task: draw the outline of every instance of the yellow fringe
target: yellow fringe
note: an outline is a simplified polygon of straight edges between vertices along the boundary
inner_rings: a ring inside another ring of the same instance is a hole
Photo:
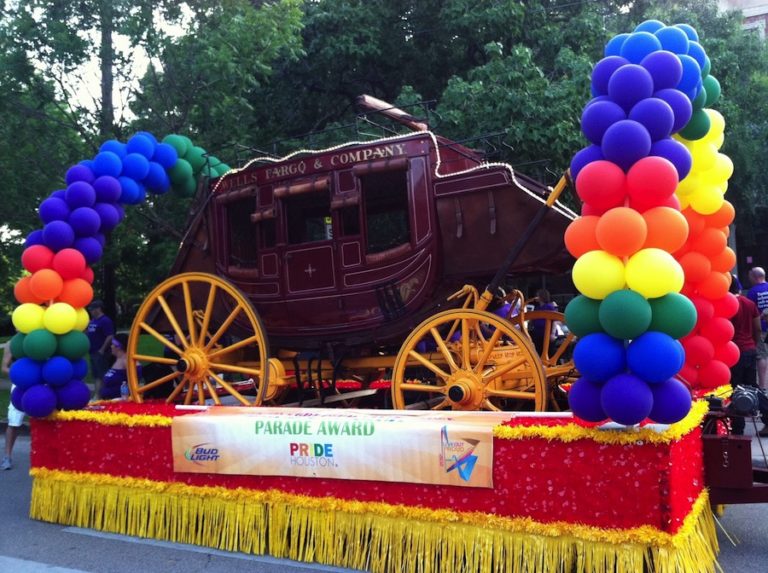
[[[693,404],[687,416],[681,421],[671,425],[667,430],[660,432],[645,428],[620,430],[616,431],[584,427],[573,424],[558,426],[547,426],[543,425],[529,426],[507,426],[503,425],[495,426],[493,430],[494,437],[513,440],[529,438],[543,438],[550,441],[572,442],[577,440],[586,439],[601,443],[615,445],[629,445],[641,443],[666,444],[678,440],[700,425],[709,407],[705,401],[698,401]]]
[[[53,421],[83,421],[112,426],[145,427],[170,427],[172,422],[172,417],[160,415],[139,415],[122,413],[85,410],[62,410],[56,412],[46,419]]]
[[[707,493],[702,492],[676,535],[647,526],[627,530],[607,529],[563,522],[544,524],[525,518],[509,518],[486,514],[324,498],[317,498],[280,492],[193,486],[183,484],[36,468],[31,471],[34,478],[30,518],[123,534],[215,548],[369,570],[375,573],[453,573],[458,572],[503,573],[569,572],[573,569],[591,573],[635,573],[645,566],[653,573],[710,573],[715,570],[718,545]]]

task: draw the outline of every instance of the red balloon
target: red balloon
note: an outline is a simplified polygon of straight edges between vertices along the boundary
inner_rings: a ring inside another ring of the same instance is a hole
[[[87,266],[81,277],[85,280],[90,284],[92,284],[94,280],[94,273],[92,269],[92,268]]]
[[[709,258],[697,251],[691,251],[677,259],[685,274],[685,280],[692,283],[699,283],[708,277],[711,271],[711,264]]]
[[[740,351],[737,345],[731,341],[729,341],[723,345],[716,347],[715,350],[714,358],[726,364],[729,368],[734,366],[738,362],[740,355]]]
[[[85,271],[86,265],[86,260],[80,251],[70,248],[66,248],[55,254],[53,258],[53,269],[57,271],[64,280],[80,278]]]
[[[684,365],[675,377],[679,378],[690,386],[695,386],[698,378],[698,370],[694,367],[688,364],[684,364]]]
[[[25,269],[32,273],[42,269],[47,269],[51,268],[54,254],[49,248],[43,245],[34,245],[25,249],[22,254],[21,259],[23,265]]]
[[[731,274],[712,271],[704,280],[697,285],[697,290],[700,295],[710,300],[716,300],[724,297],[728,294],[731,281]]]
[[[734,333],[734,328],[733,324],[730,320],[720,317],[714,317],[702,324],[699,333],[709,339],[715,347],[722,346],[733,339]]]
[[[686,363],[694,367],[699,367],[711,361],[714,356],[714,346],[707,338],[697,335],[693,335],[681,340],[685,351],[686,359]]]
[[[85,280],[81,278],[75,278],[64,282],[63,288],[56,302],[64,302],[69,304],[76,309],[85,307],[93,300],[93,290],[90,284]]]
[[[712,360],[699,368],[699,374],[697,382],[700,387],[711,389],[726,385],[730,382],[731,375],[730,370],[726,364],[718,360]]]
[[[689,208],[685,208],[682,212],[689,224],[689,237],[692,238],[698,236],[706,227],[706,220],[703,215],[701,215]]]
[[[659,206],[665,203],[674,193],[679,181],[676,169],[672,163],[664,158],[656,156],[648,156],[636,162],[627,173],[627,190],[631,201],[650,206]]]
[[[712,301],[715,316],[726,318],[731,318],[737,313],[739,306],[737,297],[729,292],[726,296]]]
[[[609,161],[599,160],[590,163],[581,169],[576,179],[576,187],[577,193],[583,202],[590,204],[593,208],[605,210],[622,205],[626,194],[626,177],[622,169],[617,165]]]
[[[49,300],[54,299],[59,296],[63,287],[63,281],[61,277],[55,270],[49,269],[41,269],[32,274],[29,283],[29,288],[33,295],[42,300]]]
[[[666,206],[674,209],[677,211],[681,211],[681,204],[677,196],[673,193],[661,206]]]
[[[25,276],[18,280],[14,287],[14,296],[19,303],[30,303],[39,304],[45,300],[41,299],[34,295],[30,288],[30,276]]]
[[[690,242],[692,250],[698,251],[708,257],[713,257],[721,253],[727,247],[727,236],[718,229],[710,228],[706,228]]]
[[[590,251],[595,250],[600,250],[600,246],[597,241],[595,230],[600,218],[595,216],[583,216],[570,223],[565,232],[564,236],[564,240],[566,247],[570,254],[577,258]]]
[[[706,299],[700,296],[696,295],[689,297],[695,308],[697,313],[697,320],[705,322],[711,320],[714,316],[714,307],[713,302]]]

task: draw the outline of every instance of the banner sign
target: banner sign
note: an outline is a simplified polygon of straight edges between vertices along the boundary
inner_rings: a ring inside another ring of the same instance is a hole
[[[370,410],[323,410],[303,408],[255,408],[213,407],[199,414],[175,417],[172,423],[172,440],[175,472],[284,476],[315,478],[351,479],[493,488],[493,426],[513,417],[510,413],[472,412],[425,412]]]

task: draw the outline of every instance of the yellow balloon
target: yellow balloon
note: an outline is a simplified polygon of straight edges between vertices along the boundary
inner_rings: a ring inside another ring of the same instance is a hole
[[[693,193],[700,187],[700,182],[697,174],[692,171],[677,185],[676,193],[679,198],[691,195]]]
[[[32,303],[24,303],[17,307],[12,314],[12,322],[15,328],[20,332],[27,334],[32,331],[43,328],[43,318],[45,309],[39,305]]]
[[[613,292],[625,287],[625,272],[623,260],[604,251],[596,250],[585,253],[577,260],[573,268],[572,275],[573,281],[577,289],[583,294],[589,298],[601,300]]]
[[[693,162],[692,166],[692,170],[699,171],[705,171],[711,168],[715,163],[717,155],[717,149],[713,144],[699,141],[695,141],[692,145],[690,150]]]
[[[715,142],[720,136],[724,135],[725,123],[724,117],[716,110],[708,108],[704,109],[704,111],[708,116],[710,120],[710,128],[704,140]]]
[[[77,321],[77,314],[74,308],[70,305],[66,303],[55,303],[48,307],[45,311],[43,319],[44,327],[52,333],[61,335],[73,330]]]
[[[727,181],[732,176],[734,168],[732,161],[727,155],[718,152],[713,166],[707,173],[708,176],[712,178],[713,182],[720,183]]]
[[[89,323],[90,319],[88,312],[85,308],[76,308],[76,321],[74,329],[80,331],[85,331]]]
[[[718,186],[712,185],[706,185],[687,197],[690,203],[691,208],[698,213],[704,215],[709,215],[718,211],[723,204],[724,200],[723,194]]]
[[[721,134],[712,142],[718,150],[721,148],[724,142],[724,134]]]
[[[626,266],[626,281],[629,288],[641,294],[646,298],[657,298],[671,293],[680,291],[684,282],[684,271],[671,254],[661,249],[651,248],[639,251],[630,257]]]
[[[680,207],[681,211],[689,207],[690,206],[690,202],[689,200],[690,196],[678,196],[678,200],[680,204]]]

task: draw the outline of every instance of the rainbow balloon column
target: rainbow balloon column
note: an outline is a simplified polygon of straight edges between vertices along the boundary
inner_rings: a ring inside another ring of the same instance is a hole
[[[43,227],[27,236],[21,262],[27,273],[15,285],[14,294],[20,305],[13,311],[12,320],[18,332],[11,340],[11,351],[15,359],[9,372],[14,387],[11,397],[14,406],[32,416],[47,416],[56,409],[77,409],[86,405],[91,393],[83,380],[88,373],[85,357],[89,350],[89,341],[84,332],[90,319],[85,308],[93,298],[93,265],[101,259],[107,235],[124,217],[123,204],[138,204],[145,200],[147,192],[161,195],[171,188],[187,196],[195,191],[198,176],[202,173],[210,177],[220,176],[230,168],[182,136],[169,134],[160,144],[150,133],[140,132],[125,143],[112,140],[105,142],[96,156],[72,167],[66,173],[66,189],[54,191],[38,208]]]
[[[646,21],[631,34],[619,34],[606,45],[605,56],[594,68],[592,79],[593,98],[582,113],[582,130],[591,144],[576,154],[570,166],[577,192],[584,203],[581,218],[573,222],[566,234],[566,245],[577,260],[573,270],[574,283],[582,294],[566,307],[566,319],[572,331],[581,338],[574,351],[574,360],[582,376],[570,391],[570,404],[576,416],[594,422],[609,419],[628,426],[648,419],[665,424],[681,420],[691,408],[691,392],[676,376],[686,360],[680,339],[689,335],[697,324],[696,306],[680,292],[684,287],[685,271],[673,255],[689,249],[689,220],[680,212],[679,182],[693,180],[691,146],[675,133],[691,138],[708,128],[712,116],[702,107],[720,91],[717,82],[709,73],[709,61],[693,28],[683,24],[668,27],[658,21]],[[711,202],[712,198],[700,199],[698,190],[689,202]]]

